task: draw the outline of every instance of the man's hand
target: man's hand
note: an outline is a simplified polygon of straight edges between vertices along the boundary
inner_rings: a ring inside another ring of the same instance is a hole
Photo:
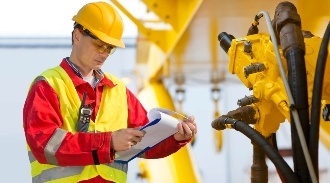
[[[116,151],[124,151],[129,149],[134,145],[141,141],[142,137],[144,136],[144,132],[139,130],[138,128],[128,128],[126,129],[122,129],[112,132],[111,144],[111,148]]]
[[[177,125],[178,131],[175,135],[174,133],[174,137],[177,141],[188,140],[193,138],[197,132],[197,126],[194,120],[196,119],[192,116],[190,116],[190,117]]]

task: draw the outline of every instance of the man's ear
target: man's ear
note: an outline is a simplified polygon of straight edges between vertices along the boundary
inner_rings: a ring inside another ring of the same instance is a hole
[[[77,29],[74,29],[73,34],[74,42],[79,42],[81,38],[81,34],[79,30],[80,29],[75,28]]]

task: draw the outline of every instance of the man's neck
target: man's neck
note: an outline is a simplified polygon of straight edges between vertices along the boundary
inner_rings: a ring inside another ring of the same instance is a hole
[[[87,77],[92,76],[94,72],[92,71],[94,70],[88,69],[84,69],[83,65],[82,67],[80,63],[81,62],[77,62],[76,59],[75,59],[70,56],[69,59],[70,62],[78,69],[82,76],[83,77]]]
[[[93,70],[88,68],[84,68],[80,62],[77,62],[75,58],[71,58],[73,57],[71,56],[70,55],[69,60],[77,69],[79,69],[80,74],[81,72],[82,77],[88,77],[93,75]]]

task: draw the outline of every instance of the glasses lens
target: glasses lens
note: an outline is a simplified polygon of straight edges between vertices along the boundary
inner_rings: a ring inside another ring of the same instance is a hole
[[[111,47],[113,46],[109,47],[110,51],[109,55],[110,53],[110,55],[114,53],[116,51],[116,47]]]
[[[102,53],[106,51],[110,56],[112,54],[116,51],[116,47],[112,45],[107,45],[109,44],[104,43],[98,38],[94,35],[87,29],[83,28],[82,32],[86,35],[92,38],[93,39],[93,43],[97,48],[100,53]],[[97,41],[101,42],[103,43],[98,43]]]
[[[98,46],[98,51],[101,53],[106,52],[110,55],[114,53],[116,49],[117,48],[111,45],[104,45],[100,46],[96,45]]]

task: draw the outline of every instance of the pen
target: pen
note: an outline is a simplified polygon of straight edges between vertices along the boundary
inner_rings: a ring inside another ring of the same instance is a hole
[[[167,109],[161,108],[157,108],[157,110],[161,112],[176,118],[182,120],[188,119],[189,118],[184,115],[178,112],[169,110]]]

